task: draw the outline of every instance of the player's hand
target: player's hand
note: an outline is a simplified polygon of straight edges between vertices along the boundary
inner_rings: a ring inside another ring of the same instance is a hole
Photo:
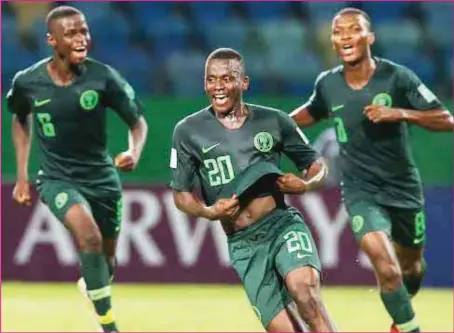
[[[372,104],[365,107],[364,112],[368,119],[374,123],[391,122],[397,122],[403,120],[403,113],[399,109],[386,107],[381,105]]]
[[[12,195],[13,199],[13,200],[22,205],[31,206],[32,203],[31,196],[30,184],[27,182],[23,182],[19,181],[15,184]]]
[[[305,185],[302,179],[294,174],[292,173],[285,173],[285,174],[277,178],[277,179],[276,183],[280,191],[285,194],[300,194],[306,190]]]
[[[129,151],[126,151],[121,153],[116,156],[114,161],[115,163],[115,167],[116,167],[120,170],[125,172],[129,172],[135,169],[137,165],[138,161],[138,159],[133,153]]]
[[[225,199],[219,199],[211,206],[209,208],[210,213],[208,218],[211,220],[231,220],[236,216],[240,209],[239,201],[235,193],[231,198]]]

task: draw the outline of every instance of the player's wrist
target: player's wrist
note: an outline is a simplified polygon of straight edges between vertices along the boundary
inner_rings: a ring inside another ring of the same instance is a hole
[[[397,109],[399,113],[400,119],[398,120],[403,121],[405,121],[409,120],[409,115],[407,111],[403,109]]]
[[[203,206],[201,211],[200,216],[209,220],[216,220],[216,212],[213,206]]]

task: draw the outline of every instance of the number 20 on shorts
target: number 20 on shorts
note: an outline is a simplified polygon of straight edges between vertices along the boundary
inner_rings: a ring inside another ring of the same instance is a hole
[[[300,259],[308,255],[313,253],[313,249],[311,241],[309,236],[306,232],[298,231],[291,231],[284,235],[284,240],[286,240],[287,249],[289,253],[296,253],[298,259]]]

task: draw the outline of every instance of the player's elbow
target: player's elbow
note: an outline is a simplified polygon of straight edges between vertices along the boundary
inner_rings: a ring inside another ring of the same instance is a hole
[[[189,193],[185,192],[178,191],[174,190],[173,193],[173,197],[175,206],[181,211],[186,213],[187,211],[187,207],[190,200],[189,199]]]
[[[311,125],[315,123],[316,121],[311,115],[305,105],[303,105],[292,112],[290,113],[290,117],[294,120],[297,125],[301,127],[306,127]]]

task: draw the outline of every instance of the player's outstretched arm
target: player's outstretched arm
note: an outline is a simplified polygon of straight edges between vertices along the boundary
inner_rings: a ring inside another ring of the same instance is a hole
[[[13,199],[20,204],[31,205],[31,198],[28,174],[28,166],[31,143],[31,116],[19,117],[15,114],[12,121],[12,137],[16,155],[16,170],[17,175],[16,184],[13,191]]]
[[[303,170],[300,177],[292,173],[287,173],[277,179],[277,184],[280,191],[286,194],[299,194],[308,191],[314,190],[322,186],[328,174],[328,168],[324,159],[320,157],[311,164],[307,169]]]
[[[296,123],[299,127],[307,127],[312,125],[316,123],[318,121],[314,118],[313,118],[309,111],[308,107],[307,109],[307,104],[305,104],[301,106],[292,111],[289,115]]]
[[[231,198],[218,200],[211,206],[207,206],[195,195],[191,192],[183,192],[174,190],[173,194],[175,206],[183,212],[191,216],[202,217],[212,221],[217,220],[230,220],[239,212],[239,203],[238,199],[234,194]]]
[[[453,117],[448,110],[440,108],[424,111],[396,108],[391,108],[380,105],[368,105],[364,110],[365,115],[374,123],[405,121],[419,126],[432,131],[447,131],[451,132],[454,131],[454,122]]]
[[[145,144],[148,131],[148,126],[146,121],[143,116],[140,116],[136,123],[130,128],[128,136],[129,143],[129,147],[127,151],[119,154],[115,159],[115,163],[116,167],[123,171],[127,171],[126,172],[134,170],[138,163],[140,159],[143,148]]]

